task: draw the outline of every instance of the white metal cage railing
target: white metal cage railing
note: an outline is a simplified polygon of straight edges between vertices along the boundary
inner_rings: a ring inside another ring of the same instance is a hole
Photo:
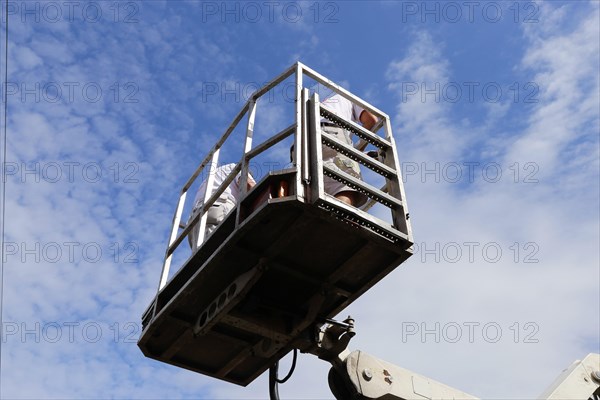
[[[198,247],[204,241],[208,210],[236,177],[240,174],[241,202],[247,194],[247,177],[251,160],[292,135],[294,139],[293,157],[295,161],[294,191],[296,200],[315,204],[339,217],[355,222],[391,240],[399,238],[412,242],[412,231],[407,216],[407,207],[395,144],[388,115],[310,68],[298,62],[263,87],[252,94],[218,141],[211,149],[181,190],[172,222],[171,231],[156,296],[167,285],[173,254],[195,226],[199,223]],[[254,126],[260,99],[267,93],[293,75],[295,84],[294,123],[253,147]],[[222,147],[246,115],[247,117],[242,157],[233,170],[218,188],[214,189],[214,174],[208,174],[202,207],[186,225],[181,222],[188,191],[207,167],[212,171],[217,167]],[[379,120],[370,132],[356,123],[341,118],[320,105],[319,96],[316,92],[310,98],[310,90],[302,85],[306,78],[311,79],[375,115]],[[342,172],[331,170],[322,164],[321,145],[330,147],[344,154],[385,179],[385,183],[381,189]],[[360,209],[347,205],[324,192],[323,175],[343,182],[368,196],[370,200]],[[318,124],[322,117],[358,136],[359,141],[353,148],[327,135],[322,135]],[[367,212],[377,202],[390,209],[393,223],[389,224]],[[375,147],[380,157],[376,160],[363,152],[369,146]],[[240,215],[240,207],[236,207],[235,227],[244,222]],[[156,301],[151,315],[156,316]],[[376,133],[383,128],[383,137]]]

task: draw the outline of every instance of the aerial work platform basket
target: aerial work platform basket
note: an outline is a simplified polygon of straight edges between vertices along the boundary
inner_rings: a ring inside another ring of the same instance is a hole
[[[241,385],[247,385],[292,349],[307,351],[314,345],[315,326],[335,316],[412,255],[413,241],[397,154],[389,117],[377,109],[301,63],[297,63],[252,95],[226,131],[182,189],[174,218],[157,294],[142,317],[143,329],[138,345],[147,357]],[[243,156],[227,179],[213,192],[214,177],[209,174],[202,211],[186,224],[181,223],[188,190],[203,170],[218,165],[221,147],[246,115]],[[261,97],[287,79],[294,79],[295,86],[294,123],[254,147],[252,141],[256,114]],[[302,85],[306,77],[353,102],[378,117],[378,123],[370,131],[351,121],[345,120],[321,106],[318,95]],[[294,164],[288,168],[268,172],[250,191],[245,188],[249,167],[254,158],[286,139],[293,140]],[[214,232],[205,239],[206,212],[236,176],[241,176],[241,200]],[[367,182],[328,167],[322,163],[322,146],[330,147],[356,161],[385,182],[384,187],[375,187]],[[360,208],[348,205],[325,192],[323,182],[325,175],[339,181],[366,195],[370,200]],[[198,240],[201,244],[170,278],[169,271],[174,252],[197,224],[201,225]],[[353,147],[321,133],[322,118],[353,133],[360,141]],[[364,152],[373,148],[378,156],[372,157]],[[372,213],[378,203],[380,213]]]

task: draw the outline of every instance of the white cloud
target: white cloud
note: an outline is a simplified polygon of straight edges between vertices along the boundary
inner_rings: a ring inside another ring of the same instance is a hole
[[[544,170],[545,176],[550,177],[560,173],[569,164],[578,160],[564,153],[570,143],[577,141],[587,141],[591,146],[587,151],[593,151],[593,143],[597,138],[599,120],[598,109],[600,88],[598,55],[600,51],[598,39],[598,3],[591,3],[589,14],[577,27],[570,31],[559,30],[560,33],[550,33],[542,28],[540,32],[530,29],[525,32],[531,46],[523,58],[522,67],[533,72],[535,82],[539,85],[541,101],[529,118],[529,128],[512,147],[507,157],[516,160],[525,160],[534,154]],[[565,10],[547,11],[551,24],[558,24],[566,18]]]
[[[154,73],[144,59],[145,45],[130,45],[125,52],[119,39],[143,44],[145,38],[135,28],[128,32],[100,24],[79,31],[75,41],[69,29],[56,29],[51,36],[40,34],[48,27],[34,24],[32,30],[22,29],[12,38],[20,43],[31,43],[31,51],[10,43],[12,51],[10,81],[33,92],[26,95],[19,91],[9,98],[8,161],[13,169],[7,181],[6,261],[4,271],[2,395],[14,398],[152,397],[169,395],[175,388],[180,393],[198,393],[203,383],[155,384],[148,382],[138,389],[143,369],[136,366],[146,361],[135,345],[139,330],[139,318],[155,290],[162,259],[167,227],[156,228],[158,220],[169,221],[172,210],[172,200],[181,181],[179,167],[171,162],[185,144],[171,140],[171,132],[158,132],[156,119],[162,115],[154,111],[164,99],[150,78]],[[92,101],[80,90],[87,84],[95,84],[103,90],[100,100]],[[57,101],[50,101],[43,87],[52,81],[64,89]],[[87,326],[101,326],[102,341],[89,341],[83,330]],[[124,84],[134,82],[139,89],[132,103],[123,102],[129,93]],[[175,382],[184,374],[172,368],[162,376]],[[76,83],[72,98],[66,89],[65,82]],[[116,323],[120,324],[119,339],[111,341]],[[57,325],[63,335],[56,341],[51,340]],[[69,340],[69,325],[74,331],[74,341]],[[122,341],[129,333],[134,343]],[[157,382],[158,367],[150,381]],[[5,329],[17,328],[13,335]],[[184,122],[187,114],[176,117]],[[123,325],[128,323],[132,330],[125,330]]]
[[[453,126],[450,121],[449,108],[447,104],[432,96],[424,96],[426,90],[434,88],[442,82],[447,82],[450,73],[448,61],[442,57],[443,48],[434,43],[432,37],[426,32],[416,33],[414,42],[403,59],[391,62],[387,72],[388,88],[398,96],[401,100],[397,107],[397,120],[401,124],[395,128],[395,135],[402,138],[401,147],[410,147],[415,159],[442,160],[453,160],[460,155],[461,150],[469,138],[470,134]]]
[[[380,313],[369,317],[365,346],[373,347],[387,359],[427,373],[431,377],[479,396],[499,398],[530,398],[539,394],[572,361],[598,349],[598,180],[598,4],[593,2],[578,22],[566,25],[562,19],[570,10],[543,5],[539,24],[533,24],[523,33],[529,44],[521,63],[540,87],[539,103],[533,107],[524,129],[497,136],[494,122],[516,110],[517,104],[489,107],[486,125],[476,128],[478,136],[464,130],[462,122],[455,119],[449,106],[414,98],[399,103],[396,116],[396,132],[402,158],[418,163],[418,174],[407,177],[407,192],[416,240],[421,250],[372,293],[360,300],[360,310],[369,310],[392,292],[399,293],[400,321],[394,323]],[[499,323],[505,335],[497,344],[488,343],[481,335],[474,342],[436,343],[430,337],[390,346],[389,341],[377,341],[377,331],[402,332],[405,321],[426,322],[426,328],[457,322]],[[442,48],[426,34],[419,34],[404,58],[391,63],[389,71],[390,89],[398,91],[405,82],[430,82],[447,77],[449,65],[443,58]],[[473,184],[467,185],[445,183],[443,171],[439,183],[435,183],[435,174],[423,174],[423,168],[432,169],[437,160],[441,170],[453,161],[459,164],[468,160],[497,163],[504,175],[496,184],[482,179],[481,170],[476,168]],[[496,262],[489,262],[495,256],[481,252],[486,244],[488,249],[501,248],[503,256]],[[538,343],[523,344],[523,334],[532,333],[535,326]],[[423,248],[434,249],[437,242],[440,250],[425,254]],[[520,339],[515,343],[516,326],[519,322]],[[523,332],[526,322],[533,322],[528,332]],[[470,262],[468,254],[473,247],[474,261]],[[489,377],[498,374],[502,376],[501,382]],[[457,248],[463,255],[455,263]]]
[[[14,51],[16,61],[19,63],[21,68],[28,69],[36,67],[42,63],[42,59],[33,52],[30,48],[26,47],[17,47]]]

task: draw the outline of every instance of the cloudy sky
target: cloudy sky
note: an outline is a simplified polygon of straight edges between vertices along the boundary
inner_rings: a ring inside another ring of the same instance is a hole
[[[483,398],[534,399],[574,360],[600,350],[599,113],[599,5],[598,1],[490,2],[333,1],[329,2],[74,1],[70,2],[9,1],[2,5],[2,61],[8,20],[8,79],[2,88],[8,100],[5,180],[0,396],[9,399],[163,398],[256,399],[268,397],[266,375],[244,388],[145,359],[136,346],[142,313],[155,293],[178,191],[254,90],[299,60],[390,114],[400,157],[415,241],[415,255],[345,311],[357,319],[357,334],[350,346]],[[279,389],[283,399],[331,399],[326,379],[328,366],[314,357],[301,354],[295,376]],[[284,104],[264,108],[263,133],[280,122]]]

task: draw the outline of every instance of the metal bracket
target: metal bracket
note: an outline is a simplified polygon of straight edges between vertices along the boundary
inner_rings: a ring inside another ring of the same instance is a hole
[[[306,352],[308,352],[320,358],[333,364],[343,363],[349,353],[348,346],[349,342],[356,334],[354,327],[354,319],[349,316],[342,322],[331,319],[325,319],[324,322],[316,325],[314,333],[314,339],[315,346]]]

